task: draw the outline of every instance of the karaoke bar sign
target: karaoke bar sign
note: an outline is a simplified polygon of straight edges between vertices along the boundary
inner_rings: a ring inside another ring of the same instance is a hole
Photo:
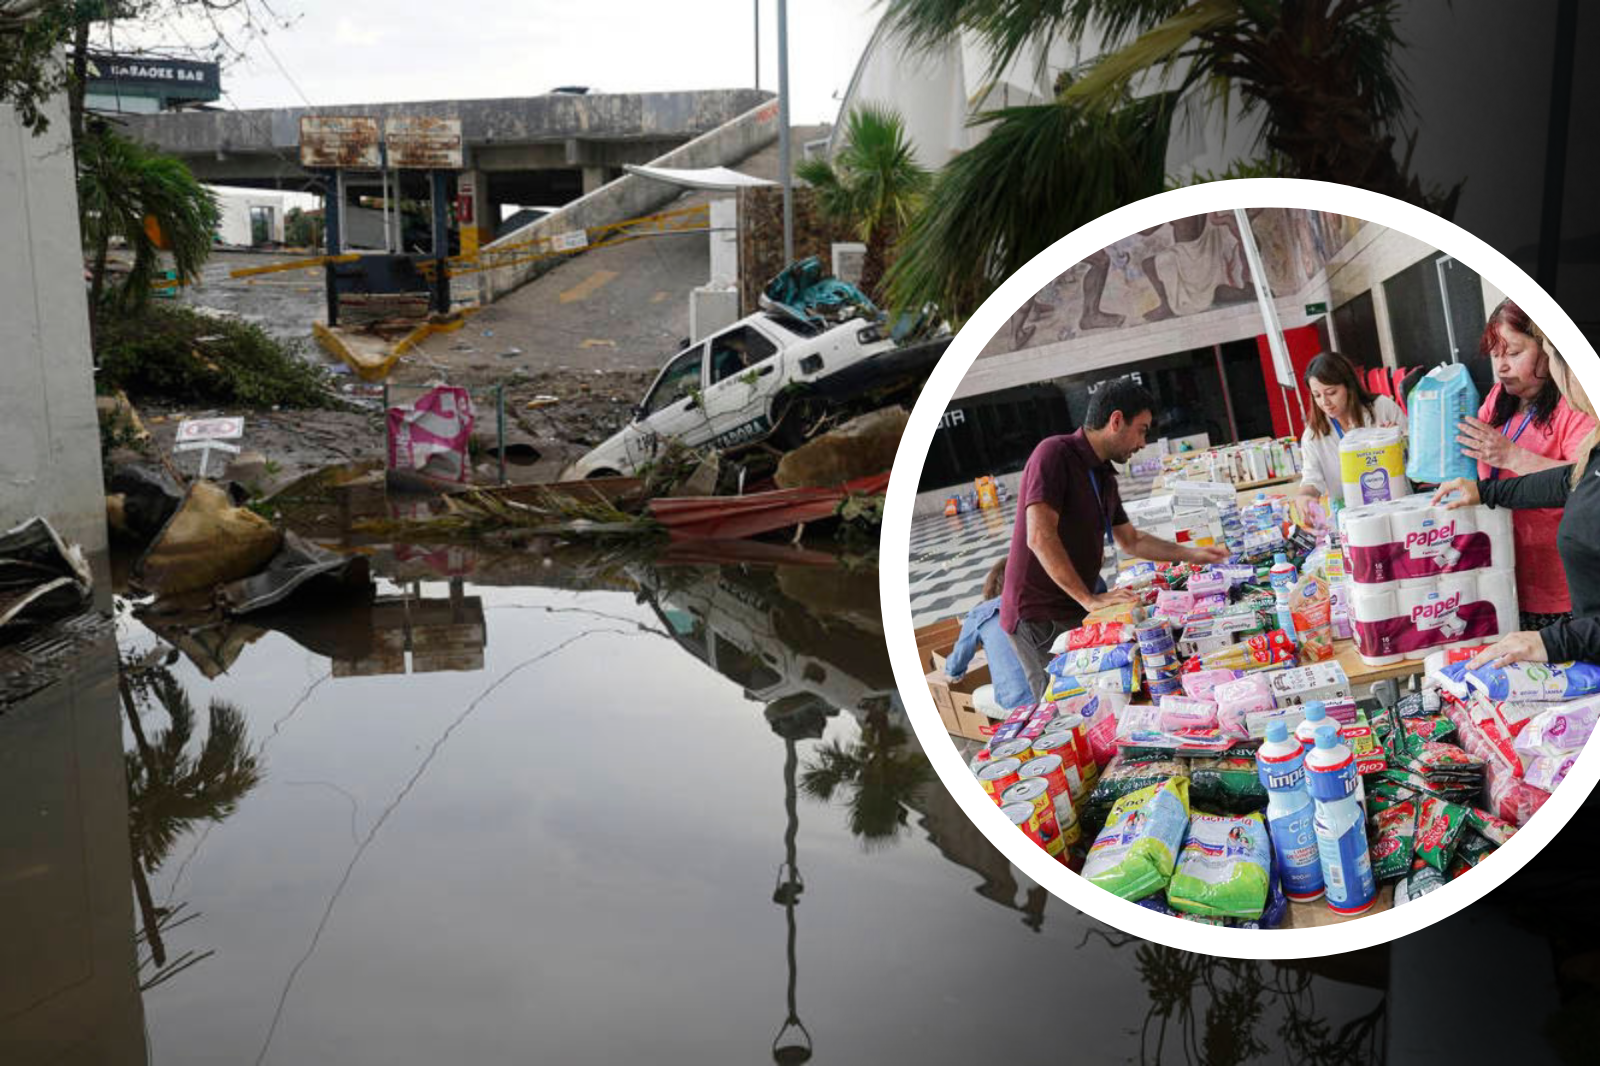
[[[125,87],[144,86],[162,88],[179,87],[220,91],[219,64],[161,57],[102,53],[90,53],[87,76],[93,81],[114,82]]]

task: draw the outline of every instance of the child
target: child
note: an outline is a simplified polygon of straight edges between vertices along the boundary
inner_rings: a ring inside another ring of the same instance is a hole
[[[1002,558],[989,572],[985,580],[982,593],[984,600],[969,611],[963,620],[960,634],[945,664],[946,677],[953,683],[961,680],[981,641],[988,663],[996,701],[1007,710],[1033,702],[1033,696],[1023,667],[1016,654],[1010,638],[1000,624],[1000,608],[1006,562]]]

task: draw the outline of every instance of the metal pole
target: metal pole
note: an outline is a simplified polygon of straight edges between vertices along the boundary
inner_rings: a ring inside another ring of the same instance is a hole
[[[753,0],[754,32],[754,87],[759,90],[760,84],[760,0]]]
[[[503,384],[497,384],[496,389],[497,421],[497,441],[499,461],[499,481],[502,486],[507,483],[506,470],[506,428],[505,405],[505,390]]]
[[[788,80],[787,29],[787,0],[777,0],[778,17],[779,123],[779,163],[783,197],[784,261],[785,270],[794,261],[794,254],[790,116],[790,106]]]
[[[1273,298],[1247,212],[1237,207],[1234,211],[1240,237],[1255,287],[1258,304],[1279,384],[1286,390],[1292,390],[1299,400],[1303,420],[1305,407],[1299,384],[1285,340]],[[1286,404],[1291,431],[1293,431],[1293,408]]]
[[[1214,343],[1213,348],[1215,363],[1221,385],[1230,434],[1234,443],[1239,443],[1239,433],[1234,406],[1231,399],[1230,388],[1226,372],[1220,343]]]
[[[434,287],[433,298],[434,310],[441,314],[448,314],[451,309],[451,290],[447,267],[449,251],[448,208],[446,201],[446,173],[441,170],[429,170],[432,217],[434,272]]]

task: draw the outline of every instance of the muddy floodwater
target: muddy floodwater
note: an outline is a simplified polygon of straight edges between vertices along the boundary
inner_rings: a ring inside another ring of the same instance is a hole
[[[74,675],[0,716],[6,854],[0,856],[0,936],[14,960],[0,968],[0,1061],[22,1062],[46,1047],[62,1061],[158,1063],[851,1063],[1376,1061],[1385,1055],[1387,954],[1379,951],[1312,968],[1205,959],[1134,942],[1070,910],[1021,877],[971,827],[932,774],[905,720],[884,655],[872,565],[806,554],[806,565],[625,559],[586,568],[531,552],[490,561],[458,545],[378,553],[375,596],[195,631],[118,602],[113,634],[86,650]]]

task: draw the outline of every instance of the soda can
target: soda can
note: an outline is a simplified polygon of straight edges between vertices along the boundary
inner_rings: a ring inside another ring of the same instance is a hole
[[[1061,755],[1044,755],[1025,763],[1018,774],[1022,781],[1042,779],[1051,798],[1060,835],[1065,844],[1070,845],[1078,841],[1081,834],[1074,805],[1074,796]]]
[[[1019,779],[1018,774],[1022,762],[1017,758],[993,759],[979,770],[976,775],[980,783],[998,805],[1002,793]]]
[[[1062,839],[1053,802],[1045,782],[1037,778],[1022,780],[1007,789],[1002,798],[1002,807],[1017,803],[1026,803],[1033,807],[1038,822],[1042,846],[1054,858],[1066,844]]]

